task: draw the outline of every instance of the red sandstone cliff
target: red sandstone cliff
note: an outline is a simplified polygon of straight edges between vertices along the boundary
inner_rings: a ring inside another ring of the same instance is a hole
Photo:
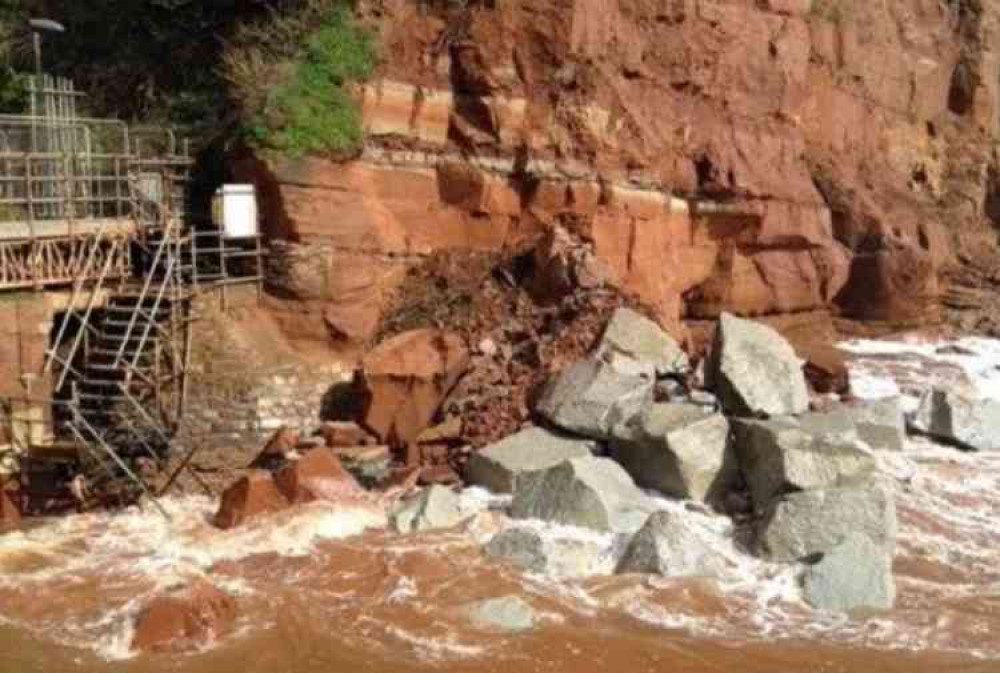
[[[438,250],[525,250],[539,244],[536,268],[545,270],[555,227],[588,249],[615,283],[639,296],[666,326],[681,332],[684,320],[716,317],[723,310],[754,317],[832,311],[845,316],[900,325],[936,321],[945,266],[995,248],[996,233],[988,216],[997,193],[993,144],[998,132],[998,59],[991,50],[999,11],[975,0],[866,2],[859,0],[482,0],[456,10],[410,0],[363,0],[359,12],[379,32],[382,64],[377,79],[361,90],[366,138],[364,152],[353,162],[239,160],[236,171],[257,181],[266,199],[268,235],[281,244],[271,260],[271,306],[289,333],[299,339],[359,343],[373,336],[388,295],[414,260]]]

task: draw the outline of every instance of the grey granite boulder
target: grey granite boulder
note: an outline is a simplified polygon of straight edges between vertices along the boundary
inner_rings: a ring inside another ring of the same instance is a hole
[[[802,578],[804,598],[812,607],[823,610],[845,612],[862,608],[885,610],[893,607],[895,600],[895,584],[892,572],[892,559],[885,549],[875,544],[868,536],[858,533],[849,533],[843,540],[824,555],[821,560],[807,569]]]
[[[462,610],[474,627],[484,630],[493,630],[507,632],[516,632],[528,630],[534,627],[537,618],[537,614],[530,604],[520,597],[515,595],[510,595],[476,602],[468,605]]]
[[[433,485],[414,496],[400,503],[390,516],[390,521],[394,530],[400,533],[408,533],[452,527],[460,523],[465,517],[461,509],[461,498],[451,490],[443,486]]]
[[[841,407],[854,421],[859,438],[875,450],[899,451],[904,450],[906,441],[905,418],[901,398],[896,396],[872,400],[857,400]]]
[[[586,528],[602,532],[631,533],[639,529],[653,509],[653,503],[639,489],[620,465],[611,459],[594,457],[570,459],[554,467],[524,475],[518,481],[511,508],[511,517],[519,519],[533,519]]]
[[[568,459],[588,456],[597,450],[597,443],[591,440],[557,434],[542,428],[533,427],[521,431],[483,449],[471,456],[465,471],[466,482],[484,487],[495,493],[513,493],[520,476],[528,472],[548,468]]]
[[[725,417],[699,406],[688,404],[653,404],[615,429],[611,445],[612,456],[618,461],[641,487],[654,489],[671,496],[706,501],[715,500],[724,495],[738,476],[735,459],[731,451],[729,436],[729,424]]]
[[[734,451],[755,508],[760,512],[776,496],[788,492],[862,483],[870,479],[876,469],[876,461],[872,452],[857,441],[848,441],[844,435],[831,434],[815,436],[806,432],[803,426],[793,418],[777,418],[768,420],[735,419],[733,423],[734,431]]]
[[[723,313],[717,326],[714,340],[706,366],[706,386],[718,396],[725,412],[730,415],[745,416],[776,416],[802,413],[808,410],[809,398],[802,361],[788,342],[769,326]]]
[[[863,534],[891,557],[894,552],[897,529],[896,507],[893,497],[882,488],[872,485],[867,487],[825,489],[787,494],[775,500],[758,523],[756,529],[756,543],[758,554],[770,560],[784,562],[809,559],[815,555],[829,552],[851,533]]]
[[[910,424],[912,430],[967,450],[980,451],[1000,450],[1000,401],[975,398],[961,393],[935,388],[924,396],[916,413]]]
[[[583,436],[601,440],[609,439],[612,427],[635,414],[644,406],[652,403],[655,380],[651,377],[622,372],[613,364],[600,359],[590,358],[569,366],[547,385],[535,409],[545,418],[558,427]]]
[[[628,308],[618,308],[607,325],[594,353],[596,358],[609,360],[615,363],[616,368],[624,373],[647,374],[663,376],[682,374],[690,369],[689,359],[678,343],[653,321]]]
[[[555,531],[542,531],[527,527],[510,527],[495,535],[485,546],[486,556],[506,561],[524,571],[547,575],[561,579],[569,579],[611,574],[614,569],[614,556],[612,547],[593,537],[563,534]]]
[[[800,428],[809,435],[825,438],[833,441],[848,442],[853,442],[859,439],[857,427],[854,419],[842,404],[826,411],[811,411],[794,418]]]
[[[727,565],[724,558],[717,552],[711,540],[703,539],[696,529],[677,514],[667,511],[659,511],[652,514],[644,525],[631,540],[617,568],[618,573],[652,573],[670,577],[697,576],[718,576],[725,572]]]

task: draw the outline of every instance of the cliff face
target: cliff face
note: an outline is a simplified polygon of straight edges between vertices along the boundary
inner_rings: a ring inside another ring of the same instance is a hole
[[[367,145],[359,159],[343,164],[320,160],[237,162],[238,171],[256,180],[265,196],[271,239],[287,241],[272,261],[272,307],[290,332],[301,338],[359,343],[372,336],[388,295],[415,259],[440,250],[534,250],[536,274],[568,273],[562,241],[572,240],[609,281],[636,295],[673,331],[683,333],[685,320],[713,318],[724,310],[751,317],[824,312],[899,325],[924,324],[938,319],[942,271],[954,260],[994,250],[997,238],[989,216],[997,194],[998,60],[990,49],[999,12],[972,0],[899,0],[884,3],[855,0],[486,0],[459,9],[403,0],[365,0],[359,11],[379,33],[383,63],[378,78],[361,91]]]

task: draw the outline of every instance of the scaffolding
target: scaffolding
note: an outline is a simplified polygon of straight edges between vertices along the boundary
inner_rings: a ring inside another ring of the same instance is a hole
[[[220,226],[193,223],[187,200],[192,162],[188,149],[170,129],[129,127],[120,121],[82,118],[76,113],[81,95],[70,81],[43,76],[30,79],[30,115],[0,117],[0,293],[25,288],[69,291],[67,308],[56,326],[39,376],[51,382],[52,400],[6,400],[8,431],[20,460],[29,462],[65,448],[76,457],[76,473],[102,501],[157,497],[145,474],[165,470],[170,441],[184,414],[187,389],[186,377],[191,351],[192,302],[197,293],[234,283],[262,283],[262,249],[259,235],[232,241]],[[45,426],[25,431],[17,409],[46,409],[39,420],[34,412],[30,421]]]

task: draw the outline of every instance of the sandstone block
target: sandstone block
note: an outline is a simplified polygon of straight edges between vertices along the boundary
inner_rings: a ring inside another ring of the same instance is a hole
[[[377,435],[382,442],[401,447],[413,443],[424,429],[428,427],[444,399],[467,369],[469,362],[469,351],[459,336],[431,329],[422,329],[401,334],[379,345],[364,358],[362,368],[366,399],[363,417],[365,425]]]

